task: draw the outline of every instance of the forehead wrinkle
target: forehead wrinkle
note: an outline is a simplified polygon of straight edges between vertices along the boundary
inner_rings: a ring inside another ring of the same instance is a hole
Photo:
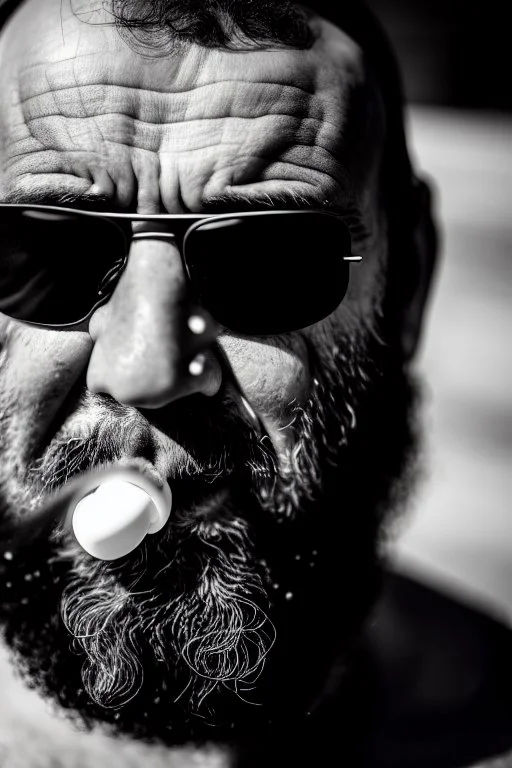
[[[302,102],[309,95],[325,93],[326,89],[341,90],[341,82],[337,73],[343,73],[345,86],[362,74],[362,68],[358,48],[345,34],[326,22],[318,25],[322,31],[311,50],[301,51],[293,50],[237,52],[203,48],[194,44],[166,57],[143,58],[121,42],[114,28],[83,24],[69,12],[69,8],[59,9],[59,0],[53,0],[55,18],[33,0],[21,8],[29,52],[18,63],[21,79],[28,68],[28,81],[36,89],[38,80],[43,82],[39,90],[50,80],[54,89],[64,86],[88,85],[88,78],[97,83],[124,85],[140,89],[178,92],[211,84],[213,71],[216,81],[235,80],[239,71],[248,82],[268,81],[299,89]],[[36,35],[37,60],[25,64],[30,55],[30,31]],[[54,22],[60,18],[65,27],[65,39],[77,37],[76,45],[65,45],[63,27],[62,37]],[[271,93],[265,108],[268,113],[275,95]],[[32,90],[27,96],[36,95],[38,90]],[[160,89],[154,84],[164,84]]]
[[[98,84],[92,85],[94,114],[89,114],[88,99],[84,87],[58,89],[27,99],[21,106],[25,124],[34,140],[34,150],[38,153],[35,167],[31,166],[28,137],[11,150],[11,162],[21,151],[24,159],[16,164],[18,171],[44,170],[49,173],[51,162],[55,163],[54,171],[61,173],[68,164],[86,164],[88,154],[92,162],[109,165],[111,161],[119,162],[116,145],[135,148],[157,153],[170,153],[174,155],[229,148],[228,157],[219,161],[241,164],[245,157],[264,158],[267,164],[292,146],[324,147],[327,155],[334,156],[341,131],[326,120],[307,115],[303,101],[295,99],[298,89],[287,89],[278,83],[271,114],[266,114],[266,105],[258,104],[261,94],[268,90],[268,84],[257,83],[256,113],[246,117],[235,116],[238,104],[242,105],[241,115],[249,113],[248,99],[234,99],[234,106],[226,111],[224,93],[219,94],[215,83],[207,86],[213,98],[201,101],[203,115],[196,119],[192,117],[194,110],[200,111],[198,105],[178,107],[177,122],[147,122],[132,116],[140,111],[141,92],[123,87],[108,87],[114,102],[111,107],[105,94],[98,99]],[[289,102],[288,92],[292,92],[298,115],[278,113],[278,96]],[[158,104],[161,120],[163,108],[174,116],[173,94],[163,94],[165,101]],[[244,91],[250,94],[254,84],[243,83]],[[226,117],[210,117],[221,111],[231,113]],[[142,97],[145,101],[154,95],[143,92]],[[326,109],[324,105],[318,104],[317,114]],[[132,111],[128,114],[120,112],[126,109],[125,102]],[[61,102],[60,95],[63,91],[66,97]],[[68,158],[63,164],[62,152]],[[190,89],[193,97],[198,89]],[[142,111],[150,109],[147,102]]]
[[[53,116],[31,119],[27,123],[31,136],[12,143],[5,167],[16,166],[25,170],[42,170],[43,165],[49,173],[51,165],[61,169],[69,163],[92,161],[108,164],[110,160],[117,160],[116,146],[178,156],[230,148],[228,159],[248,157],[272,159],[293,147],[314,148],[321,151],[325,157],[335,162],[336,144],[330,142],[323,146],[317,125],[283,115],[266,116],[253,120],[234,118],[197,120],[186,124],[149,125],[124,115],[110,114],[101,118],[75,119]]]
[[[254,77],[250,77],[247,71],[242,69],[237,77],[236,70],[222,76],[217,72],[213,78],[210,72],[215,71],[207,67],[209,74],[200,79],[192,79],[186,82],[182,80],[173,80],[157,68],[149,82],[143,71],[134,66],[131,72],[120,68],[113,57],[100,54],[96,56],[83,55],[56,62],[47,61],[30,63],[19,68],[20,92],[24,98],[30,98],[46,91],[93,85],[124,87],[135,92],[150,94],[154,98],[159,95],[164,98],[169,95],[188,94],[197,91],[200,99],[204,100],[204,94],[211,85],[218,88],[224,84],[228,85],[231,94],[237,85],[255,90],[259,85],[262,95],[267,94],[266,86],[275,86],[267,101],[269,107],[280,88],[289,93],[296,92],[303,103],[307,103],[308,98],[316,94],[315,85],[296,83],[292,72],[286,80],[279,71],[263,71]]]
[[[335,71],[331,62],[322,60],[321,51],[287,53],[279,59],[281,66],[273,66],[273,55],[226,54],[218,51],[185,54],[186,63],[160,61],[143,62],[131,52],[116,49],[114,59],[110,53],[84,51],[72,60],[64,60],[52,52],[53,61],[34,60],[27,65],[25,57],[20,70],[19,92],[25,135],[10,144],[10,151],[17,155],[16,172],[49,172],[52,165],[57,173],[87,173],[88,162],[105,166],[118,165],[120,147],[160,154],[204,158],[210,150],[219,149],[225,154],[215,160],[209,173],[203,174],[206,185],[217,168],[234,167],[240,176],[255,162],[261,161],[262,178],[293,178],[294,168],[308,170],[307,151],[312,173],[326,177],[323,184],[340,175],[336,164],[349,115],[349,93],[363,73],[345,40],[340,61],[355,59],[345,69],[345,78]],[[242,55],[244,66],[236,78],[236,68]],[[30,155],[38,167],[30,169]],[[122,155],[132,164],[129,153]],[[330,163],[331,172],[323,173]],[[162,72],[171,75],[162,79]]]
[[[72,103],[68,90],[64,104],[60,99],[60,95],[52,93],[37,98],[37,103],[32,99],[21,105],[24,121],[28,127],[42,121],[61,120],[61,124],[85,125],[89,120],[96,125],[105,125],[109,131],[116,120],[125,124],[141,126],[146,133],[155,135],[174,130],[175,135],[193,135],[198,126],[202,127],[208,121],[214,130],[216,125],[229,124],[241,125],[258,122],[271,124],[265,128],[275,126],[277,130],[285,130],[287,134],[297,135],[306,144],[314,137],[321,133],[321,143],[328,145],[335,142],[341,131],[341,125],[337,126],[325,119],[308,115],[302,110],[288,110],[275,102],[271,110],[260,108],[250,111],[247,104],[242,108],[215,109],[217,105],[205,102],[202,115],[193,105],[178,104],[176,110],[172,101],[166,105],[165,111],[162,105],[155,105],[155,110],[142,108],[132,100],[114,97],[113,103],[102,100],[104,105],[102,110],[89,109],[86,95],[80,92],[80,99]]]
[[[44,114],[51,104],[48,100],[38,106],[37,102],[51,90],[62,114],[83,117],[109,112],[119,112],[147,122],[163,123],[203,116],[227,116],[254,117],[276,113],[295,115],[323,121],[339,129],[339,93],[350,84],[353,75],[346,76],[344,86],[322,59],[308,52],[282,52],[276,62],[274,54],[252,54],[248,57],[214,50],[205,52],[192,48],[184,56],[153,60],[149,64],[131,52],[118,49],[115,54],[102,52],[95,45],[94,54],[85,49],[75,58],[25,64],[20,69],[20,97],[26,109],[34,114]],[[76,87],[78,98],[74,98],[73,91]],[[344,59],[350,58],[344,50]]]
[[[70,117],[89,117],[118,112],[149,123],[183,122],[206,116],[211,118],[232,116],[252,118],[274,114],[288,114],[294,117],[320,121],[334,116],[325,114],[330,108],[320,98],[294,85],[268,80],[255,82],[242,79],[219,80],[182,90],[146,88],[121,82],[111,83],[101,79],[77,77],[70,73],[70,80],[57,82],[52,74],[53,64],[45,69],[44,82],[38,82],[29,68],[20,78],[20,99],[24,112],[29,115],[43,116],[57,114]]]
[[[329,108],[334,100],[323,99],[294,84],[286,84],[277,80],[252,81],[239,78],[205,83],[177,91],[172,84],[167,91],[109,82],[110,76],[96,61],[92,73],[74,61],[23,67],[20,83],[21,109],[30,131],[39,142],[39,149],[48,144],[48,134],[60,139],[53,147],[66,151],[86,150],[88,145],[98,151],[105,141],[122,143],[151,151],[195,151],[205,144],[194,137],[204,132],[204,120],[236,120],[233,125],[212,122],[208,127],[208,134],[213,135],[218,143],[229,144],[226,133],[233,136],[233,146],[241,135],[260,152],[263,145],[262,136],[279,136],[280,146],[290,146],[294,141],[301,144],[322,145],[332,150],[341,133],[336,109]],[[237,120],[262,121],[263,128],[243,127]],[[101,74],[106,82],[94,80]],[[188,123],[181,131],[178,123]],[[85,142],[78,140],[82,133]],[[88,129],[84,121],[91,121]]]

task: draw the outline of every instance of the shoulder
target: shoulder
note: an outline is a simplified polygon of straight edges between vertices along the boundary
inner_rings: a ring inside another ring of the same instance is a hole
[[[500,757],[491,759],[490,761],[482,762],[472,766],[467,767],[470,768],[512,768],[512,752],[507,754]]]
[[[497,617],[406,575],[388,572],[384,578],[382,595],[364,635],[365,684],[372,711],[369,738],[372,766],[391,768],[428,768],[432,766],[465,765],[477,768],[512,768],[512,757],[490,758],[512,750],[512,630]]]

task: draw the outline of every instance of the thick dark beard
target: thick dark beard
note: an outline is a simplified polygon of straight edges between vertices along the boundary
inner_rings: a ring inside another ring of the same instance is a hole
[[[199,508],[187,512],[160,536],[148,538],[135,554],[115,563],[94,562],[68,540],[39,541],[3,566],[2,619],[7,640],[16,651],[29,680],[91,725],[98,719],[141,738],[158,737],[170,743],[212,739],[229,740],[242,731],[299,717],[310,711],[335,662],[347,652],[375,596],[378,580],[378,535],[387,510],[395,507],[409,484],[410,473],[403,474],[414,443],[411,414],[415,390],[390,348],[372,340],[354,345],[326,371],[317,366],[315,391],[304,409],[297,409],[296,428],[299,439],[285,472],[277,476],[271,457],[246,433],[243,466],[233,458],[230,500],[216,511],[214,527]],[[99,443],[84,461],[102,459]],[[71,461],[60,450],[61,471]],[[51,477],[51,461],[39,475]],[[68,654],[71,633],[77,655]],[[112,461],[116,453],[110,446],[105,452]]]

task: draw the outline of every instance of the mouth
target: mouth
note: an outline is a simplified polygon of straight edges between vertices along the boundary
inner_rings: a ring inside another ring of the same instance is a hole
[[[162,498],[162,503],[169,506],[167,515],[160,526],[153,533],[157,533],[165,526],[180,527],[185,520],[188,526],[193,522],[202,526],[205,531],[214,521],[217,509],[226,501],[229,490],[230,473],[218,473],[210,477],[195,476],[186,478],[178,478],[171,473],[169,479],[164,478],[152,463],[141,457],[129,457],[114,463],[95,466],[88,471],[75,475],[43,498],[37,512],[24,513],[15,519],[5,517],[1,527],[0,554],[8,557],[41,538],[49,538],[53,532],[70,533],[74,530],[73,518],[78,502],[90,497],[100,486],[115,477],[126,477],[128,482],[143,488],[155,498]],[[172,504],[167,495],[169,486],[172,490]],[[75,529],[74,538],[78,537]],[[111,510],[105,509],[107,515]],[[125,523],[119,522],[121,528]],[[116,499],[111,499],[115,505]],[[99,559],[113,559],[108,557]]]
[[[172,492],[172,513],[165,527],[196,523],[207,529],[232,486],[245,487],[254,480],[248,454],[240,461],[242,443],[236,449],[228,445],[229,437],[222,443],[216,440],[215,460],[204,462],[204,456],[196,458],[191,451],[192,445],[184,445],[158,426],[145,421],[144,415],[131,413],[125,421],[115,413],[107,424],[101,413],[96,421],[99,431],[95,438],[94,431],[80,437],[75,419],[79,418],[80,408],[50,445],[50,455],[43,455],[28,471],[37,479],[34,495],[39,501],[19,510],[15,518],[7,514],[2,525],[2,550],[12,552],[32,543],[38,538],[71,531],[73,510],[77,502],[99,487],[108,474],[129,472],[160,495],[164,489],[170,487]],[[254,446],[261,441],[263,428],[260,420],[241,393],[238,398],[236,421],[244,424],[244,432]],[[102,404],[108,418],[108,405]]]
[[[82,493],[88,493],[89,488],[97,487],[99,479],[112,475],[127,473],[127,480],[139,485],[149,493],[156,495],[160,494],[171,511],[168,524],[172,526],[180,523],[183,518],[190,520],[204,520],[212,518],[212,511],[220,501],[225,500],[232,482],[233,474],[232,470],[209,472],[199,472],[189,475],[179,475],[171,469],[163,473],[150,461],[141,457],[128,457],[108,465],[93,468],[91,472],[84,475],[80,478],[83,484]]]
[[[261,475],[271,474],[276,465],[274,448],[261,416],[252,408],[228,364],[221,355],[224,371],[222,387],[214,398],[189,397],[186,403],[173,403],[164,408],[149,412],[120,405],[106,396],[92,394],[75,384],[58,416],[59,427],[47,444],[39,447],[27,467],[27,492],[15,518],[6,514],[2,527],[3,549],[13,550],[34,541],[37,537],[71,529],[69,507],[71,502],[90,492],[96,475],[114,471],[127,471],[135,473],[159,492],[168,484],[172,490],[173,508],[168,525],[196,522],[206,526],[215,519],[215,514],[232,490],[249,489],[254,482],[256,465]]]

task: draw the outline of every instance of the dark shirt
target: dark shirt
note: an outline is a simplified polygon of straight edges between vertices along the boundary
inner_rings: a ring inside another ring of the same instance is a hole
[[[367,740],[366,762],[372,768],[455,768],[459,766],[512,766],[506,758],[484,761],[512,750],[512,631],[499,619],[404,575],[389,572],[385,577],[383,592],[373,616],[366,626],[364,648],[365,685],[371,702]]]

